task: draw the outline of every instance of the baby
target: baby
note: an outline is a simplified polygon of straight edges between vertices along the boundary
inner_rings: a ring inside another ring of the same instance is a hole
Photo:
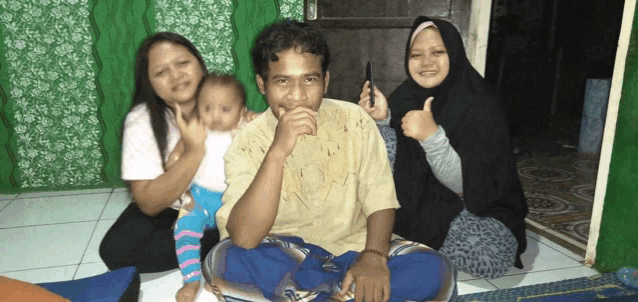
[[[197,93],[197,112],[199,117],[209,130],[206,141],[206,151],[189,191],[182,196],[182,204],[174,232],[178,262],[186,284],[177,292],[177,301],[193,301],[199,289],[201,274],[200,251],[200,239],[206,229],[215,228],[215,214],[222,205],[221,196],[226,187],[225,181],[223,156],[230,145],[233,137],[248,121],[253,119],[256,115],[246,109],[244,88],[237,79],[229,75],[219,75],[209,74],[202,79],[199,85]],[[166,166],[168,171],[184,151],[184,143],[180,140],[169,156]]]

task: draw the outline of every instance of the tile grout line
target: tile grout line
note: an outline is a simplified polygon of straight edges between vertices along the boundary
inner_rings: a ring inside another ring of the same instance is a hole
[[[106,209],[106,208],[111,200],[112,197],[113,199],[113,195],[114,193],[112,189],[110,193],[110,194],[105,203],[105,205],[100,214],[98,218],[98,220],[100,220]]]
[[[573,257],[562,252],[550,245],[542,242],[539,240],[533,237],[526,234],[524,234],[528,237],[532,239],[537,241],[537,242],[546,246],[558,252],[563,255],[568,257],[578,262],[581,262],[585,260],[585,257],[583,257],[583,260],[580,260],[576,259]],[[557,245],[559,246],[561,245],[555,242],[554,242],[548,238],[543,236],[540,234],[533,233],[535,234],[542,238],[544,238]],[[568,249],[564,247],[563,248],[569,251]],[[577,254],[575,253],[570,251],[573,254]],[[545,230],[543,231],[548,231],[546,230]]]
[[[20,226],[4,227],[0,227],[0,230],[6,230],[22,228],[34,227],[45,226],[54,226],[67,224],[80,223],[93,222],[97,222],[100,220],[98,219],[94,219],[96,220],[92,220],[74,221],[70,222],[50,223],[46,224],[28,225]]]
[[[579,242],[573,239],[568,236],[555,231],[549,228],[545,227],[544,227],[538,223],[533,221],[526,218],[526,223],[528,223],[542,231],[547,232],[557,237],[560,239],[567,241],[569,243],[574,245],[579,248],[584,249],[585,249],[586,246]],[[549,238],[542,236],[542,234],[534,233],[541,237],[543,237],[551,241]],[[531,232],[533,231],[529,230],[527,230]]]
[[[9,200],[9,201],[5,206],[0,209],[0,211],[4,210],[5,208],[15,200],[18,199],[16,198],[20,195],[19,193],[17,194],[11,198],[3,199],[4,200]]]
[[[97,220],[94,227],[93,231],[89,237],[89,239],[81,256],[79,259],[78,267],[77,267],[76,271],[73,276],[73,279],[71,280],[75,280],[76,277],[80,267],[83,263],[84,256],[85,256],[88,249],[90,245],[91,241],[91,239],[95,233],[98,225],[99,224],[99,220]]]
[[[2,211],[10,205],[13,201],[13,199],[11,200],[3,207],[2,208],[1,210],[0,208],[0,212]]]
[[[576,266],[574,266],[559,268],[543,269],[545,270],[532,271],[516,273],[508,275],[503,275],[505,276],[499,278],[502,278],[514,276],[518,276],[521,275],[538,273],[543,272],[548,272],[553,271],[570,269],[579,268],[588,268],[583,265],[578,264],[580,265]],[[600,273],[596,271],[596,273],[600,274]]]
[[[109,192],[105,191],[106,192],[83,192],[74,194],[74,193],[67,194],[51,195],[31,196],[21,197],[17,196],[14,200],[21,199],[42,198],[59,197],[75,196],[80,195],[86,195],[105,194],[109,194],[113,191]],[[24,194],[19,194],[22,195]]]
[[[472,278],[468,279],[460,280],[459,281],[457,277],[457,282],[462,282],[471,281],[482,280],[482,278],[479,278],[472,276]]]
[[[586,245],[584,245],[581,243],[569,237],[562,234],[551,229],[547,228],[548,229],[543,230],[551,234],[576,246],[584,250],[586,250]]]
[[[23,272],[27,271],[44,269],[55,268],[65,267],[72,266],[78,266],[79,268],[79,263],[77,264],[72,264],[60,265],[41,267],[15,270],[5,271],[0,272],[0,275],[8,273]]]
[[[537,241],[538,243],[542,244],[567,257],[575,261],[579,262],[579,263],[584,261],[584,256],[582,260],[575,259],[575,258],[571,256],[566,254],[555,248],[538,240],[537,239],[530,236],[527,236],[533,240]],[[548,240],[549,240],[548,238],[544,237],[542,237]],[[556,244],[555,242],[554,244]],[[574,254],[576,254],[575,252]]]
[[[113,190],[111,190],[111,192],[100,214],[93,230],[90,236],[84,251],[82,255],[80,258],[80,265],[83,264],[84,256],[85,258],[86,252],[87,252],[91,242],[91,240],[95,234],[100,221],[100,219],[104,212],[109,202],[113,195]],[[76,273],[73,277],[75,281],[75,277],[77,274],[77,270]],[[78,264],[78,272],[80,266]],[[99,255],[99,251],[98,249],[98,253]]]
[[[492,285],[495,289],[496,287],[496,290],[498,290],[502,289],[491,282],[490,282],[491,281],[487,279],[483,279],[487,282],[488,282],[488,284]]]
[[[68,281],[75,280],[75,276],[76,277],[80,267],[81,262],[81,258],[80,260],[80,263],[78,264],[76,269],[74,273],[72,278]]]
[[[101,220],[101,217],[110,199],[113,194],[114,188],[111,188],[110,192],[103,192],[87,193],[87,192],[75,194],[65,195],[41,196],[34,197],[18,198],[21,194],[19,194],[13,199],[4,207],[0,211],[4,210],[8,205],[19,199],[25,200],[23,199],[40,198],[56,197],[75,196],[85,195],[104,194],[110,194],[105,203],[105,206],[99,216],[97,220],[87,220],[67,222],[56,223],[42,224],[28,225],[20,226],[4,227],[0,227],[0,230],[12,229],[26,227],[49,226],[54,225],[58,225],[72,223],[77,223],[86,222],[97,221]],[[95,189],[98,190],[100,189]]]

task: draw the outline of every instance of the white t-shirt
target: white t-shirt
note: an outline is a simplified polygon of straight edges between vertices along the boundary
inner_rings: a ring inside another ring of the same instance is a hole
[[[144,104],[136,106],[127,114],[124,124],[124,132],[122,146],[122,179],[127,181],[134,180],[153,180],[165,172],[158,147],[152,129],[148,107]],[[223,192],[226,188],[223,157],[232,141],[232,134],[228,132],[209,131],[207,137],[205,154],[194,178],[193,182],[212,191]],[[167,141],[167,150],[165,154],[165,162],[181,137],[175,121],[173,113],[169,112],[166,117],[168,126]],[[178,199],[170,206],[175,209],[180,209],[180,201]]]
[[[150,117],[150,113],[146,104],[141,104],[136,106],[127,114],[123,128],[122,155],[122,163],[121,167],[122,175],[122,179],[126,181],[137,180],[153,180],[165,172],[156,140],[152,130]],[[170,110],[166,117],[168,126],[167,139],[167,149],[165,153],[165,162],[181,137],[173,115]],[[176,200],[171,207],[176,209],[180,209],[180,201]]]
[[[218,192],[224,192],[226,188],[224,168],[224,155],[231,143],[233,138],[230,132],[209,131],[206,140],[206,151],[199,168],[194,178],[193,182],[207,189]]]

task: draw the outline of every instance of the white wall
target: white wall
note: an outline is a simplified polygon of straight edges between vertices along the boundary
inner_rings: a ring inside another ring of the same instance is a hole
[[[475,68],[481,75],[485,76],[485,70],[489,31],[491,10],[492,0],[472,0],[472,11],[470,21],[468,44],[466,51],[469,60]]]

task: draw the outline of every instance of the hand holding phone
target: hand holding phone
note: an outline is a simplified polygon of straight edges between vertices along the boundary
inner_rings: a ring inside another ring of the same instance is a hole
[[[383,93],[376,88],[374,84],[373,67],[373,62],[372,60],[367,63],[366,72],[366,76],[367,82],[363,86],[359,95],[359,99],[358,104],[376,121],[386,120],[388,113],[388,102]],[[366,86],[370,90],[366,92]]]
[[[374,87],[373,68],[373,61],[368,61],[366,69],[366,80],[369,81],[370,93],[370,107],[374,107],[375,103],[374,94]]]

